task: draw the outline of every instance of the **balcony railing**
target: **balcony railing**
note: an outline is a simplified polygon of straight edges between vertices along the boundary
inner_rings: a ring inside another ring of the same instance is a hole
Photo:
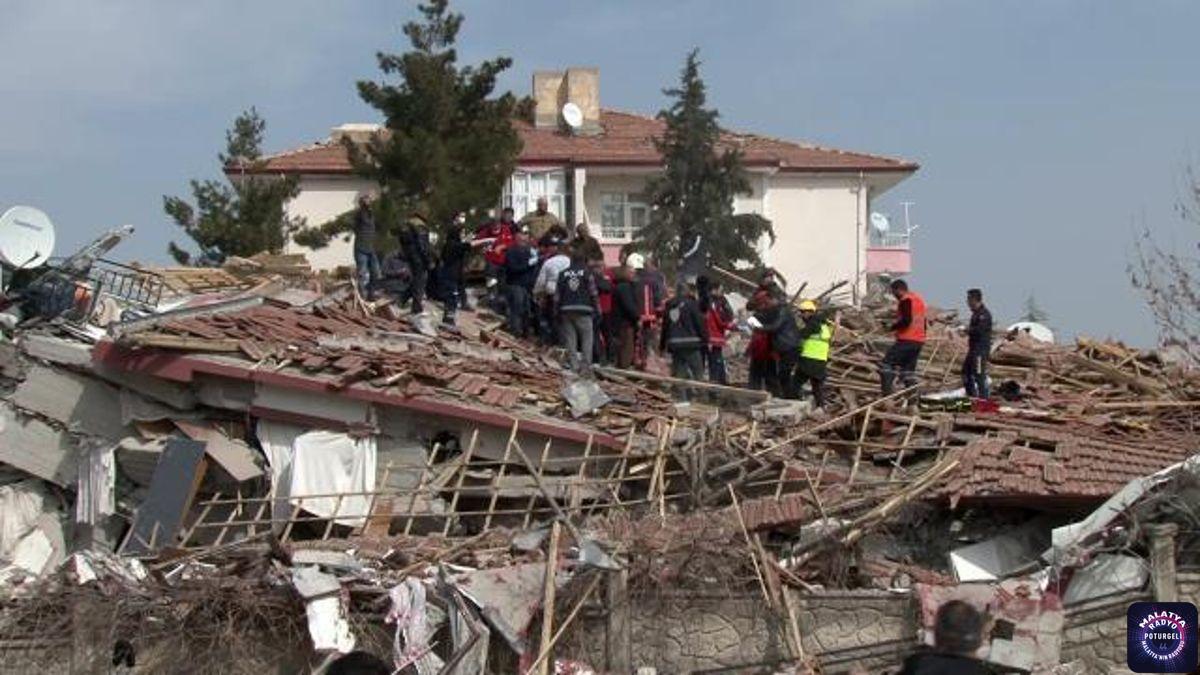
[[[870,236],[869,245],[872,248],[883,248],[908,249],[910,245],[911,232],[907,231],[896,232],[890,231],[882,233],[872,229]]]

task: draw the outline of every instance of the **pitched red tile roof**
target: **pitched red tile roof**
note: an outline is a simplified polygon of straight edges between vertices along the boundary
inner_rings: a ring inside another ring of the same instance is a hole
[[[513,122],[525,143],[518,162],[525,164],[618,165],[657,166],[662,160],[654,144],[654,139],[662,134],[665,124],[656,118],[604,109],[601,113],[602,133],[592,136],[574,136],[555,129],[537,128],[524,120]],[[833,149],[745,133],[725,132],[722,141],[743,151],[745,164],[752,167],[776,167],[784,171],[819,172],[859,171],[880,172],[914,172],[919,164],[900,159]],[[268,156],[261,172],[341,174],[351,172],[351,167],[344,149],[339,143],[328,140],[308,146]]]

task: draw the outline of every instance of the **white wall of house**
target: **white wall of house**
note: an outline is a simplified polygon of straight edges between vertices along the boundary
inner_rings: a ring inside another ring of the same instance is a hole
[[[353,208],[360,193],[371,191],[375,183],[358,177],[303,175],[300,180],[300,193],[286,205],[288,214],[305,218],[307,226],[316,227]],[[285,248],[286,253],[305,253],[313,269],[326,270],[342,266],[353,266],[352,243],[349,237],[339,236],[330,241],[326,247],[318,250],[311,250],[289,242]]]
[[[783,274],[793,288],[804,281],[815,294],[833,283],[845,279],[862,291],[864,280],[866,241],[865,226],[869,209],[870,184],[863,182],[861,191],[858,176],[821,176],[778,173],[768,179],[769,188],[765,198],[764,215],[773,222],[776,240],[766,257],[767,263]]]

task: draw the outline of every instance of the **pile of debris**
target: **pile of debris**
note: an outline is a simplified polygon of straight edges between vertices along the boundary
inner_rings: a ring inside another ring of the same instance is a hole
[[[700,382],[690,404],[676,404],[672,378],[600,368],[594,381],[568,373],[561,354],[511,338],[488,311],[464,313],[454,328],[403,313],[390,301],[366,303],[350,284],[307,275],[299,261],[264,257],[212,270],[127,268],[114,277],[99,258],[123,236],[113,235],[11,289],[10,340],[0,344],[0,585],[0,647],[9,662],[54,667],[127,656],[161,669],[182,658],[200,671],[257,672],[268,663],[310,668],[355,647],[385,654],[420,673],[542,671],[597,655],[572,650],[599,613],[609,623],[603,665],[617,673],[663,662],[631,650],[628,606],[671,593],[754,593],[779,619],[786,663],[825,665],[797,618],[796,604],[834,589],[877,589],[914,595],[925,610],[953,596],[992,608],[1018,585],[1061,621],[1062,605],[1148,584],[1138,565],[1108,557],[1113,546],[1150,556],[1144,522],[1192,522],[1191,467],[1200,379],[1152,354],[1092,340],[1061,346],[1010,335],[994,351],[995,402],[972,401],[955,390],[965,342],[951,313],[935,313],[920,367],[920,387],[880,396],[876,366],[889,341],[883,305],[841,311],[830,370],[834,400],[828,409]],[[1057,664],[1058,643],[1022,630],[992,640],[992,660],[1025,669]],[[1120,568],[1119,583],[1098,583],[1102,571]],[[1190,550],[1193,528],[1181,529],[1180,550]]]

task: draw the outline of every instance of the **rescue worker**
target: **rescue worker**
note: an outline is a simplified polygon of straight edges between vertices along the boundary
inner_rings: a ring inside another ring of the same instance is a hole
[[[778,356],[771,347],[771,335],[760,329],[753,329],[747,348],[747,355],[749,359],[749,388],[760,391],[765,390],[775,395],[779,395],[778,366]],[[766,309],[772,298],[778,296],[780,292],[773,279],[773,275],[769,269],[761,280],[759,285],[747,303],[746,309],[751,313]]]
[[[528,231],[522,228],[516,235],[513,244],[506,249],[504,270],[505,278],[505,300],[508,331],[515,336],[521,338],[527,337],[529,319],[532,312],[531,296],[538,270],[538,253],[531,243]]]
[[[569,367],[579,374],[590,374],[593,354],[594,327],[593,321],[597,308],[598,292],[594,277],[582,252],[577,250],[570,256],[570,265],[559,274],[555,284],[554,304],[562,346],[566,349]]]
[[[723,288],[720,282],[710,282],[704,275],[697,279],[697,285],[700,297],[700,309],[705,315],[709,339],[705,354],[709,381],[717,384],[728,385],[727,370],[723,351],[726,344],[726,335],[734,323],[734,313],[723,292]]]
[[[977,288],[967,290],[967,303],[971,311],[971,316],[967,331],[968,343],[968,350],[962,365],[962,374],[965,392],[968,397],[988,399],[990,395],[988,372],[993,324],[991,312],[984,304],[981,290]]]
[[[807,381],[812,391],[814,404],[818,407],[825,406],[825,383],[834,325],[828,320],[829,312],[819,311],[815,301],[806,299],[799,304],[800,316],[799,334],[801,339],[799,360],[796,369],[797,392]]]
[[[461,225],[456,224],[449,228],[441,247],[437,271],[437,285],[441,292],[444,310],[443,324],[454,325],[456,312],[460,307],[469,310],[464,283],[464,266],[472,248],[485,243],[481,240],[463,241]]]
[[[708,344],[708,335],[705,320],[697,302],[695,285],[691,284],[686,285],[680,284],[676,294],[665,306],[660,348],[662,352],[671,354],[671,376],[678,379],[702,380],[702,351]],[[686,388],[680,388],[679,395],[682,400],[688,400]]]
[[[357,281],[361,292],[370,300],[374,299],[376,288],[382,277],[379,258],[376,249],[376,239],[377,227],[371,208],[371,200],[369,195],[363,194],[358,198],[353,227],[354,238],[353,251]]]
[[[498,220],[491,221],[478,228],[473,238],[484,245],[485,275],[489,299],[494,309],[499,307],[498,301],[504,290],[505,251],[515,240],[516,228],[513,218],[514,210],[510,207],[504,207]]]
[[[906,282],[900,278],[892,282],[890,287],[892,294],[897,300],[897,318],[891,327],[895,337],[895,341],[885,354],[880,367],[881,391],[884,396],[892,394],[897,376],[905,388],[917,385],[916,371],[920,354],[926,338],[926,307],[923,298],[915,292],[909,290]]]
[[[583,223],[579,223],[576,228],[575,235],[571,243],[573,250],[577,250],[581,252],[588,263],[599,260],[603,261],[604,257],[603,250],[598,240],[590,235],[588,226]]]
[[[616,278],[613,272],[605,266],[603,259],[589,259],[587,263],[596,284],[598,293],[597,315],[594,319],[595,342],[594,347],[593,362],[607,364],[615,360],[614,324],[613,326],[614,297]]]
[[[557,324],[553,310],[553,300],[556,294],[558,275],[570,265],[570,259],[563,251],[563,242],[556,237],[546,242],[544,249],[546,257],[538,273],[533,289],[534,308],[539,318],[539,333],[544,344],[549,345],[557,344]]]
[[[410,289],[411,305],[410,309],[413,314],[420,314],[423,310],[423,300],[425,296],[432,259],[432,254],[427,219],[422,209],[417,209],[409,216],[398,237],[400,245],[410,269],[411,278]]]
[[[640,315],[638,307],[638,297],[637,286],[632,268],[627,265],[623,265],[617,269],[613,301],[613,328],[611,334],[616,344],[616,362],[618,368],[629,369],[634,365],[636,356]]]
[[[650,350],[658,347],[667,292],[665,277],[662,272],[655,268],[653,258],[634,252],[628,257],[629,264],[635,271],[635,280],[638,285],[640,323],[639,330],[642,340],[642,347],[638,360],[644,366]]]
[[[544,235],[553,227],[562,227],[561,222],[558,217],[548,211],[548,201],[546,197],[538,197],[535,211],[528,213],[518,224],[529,229],[533,240],[539,242]]]
[[[752,328],[765,332],[770,336],[771,349],[778,357],[777,374],[779,395],[783,398],[794,399],[798,397],[796,368],[799,360],[800,334],[795,318],[789,306],[779,297],[772,295],[766,302],[764,308],[751,317],[749,323]]]

